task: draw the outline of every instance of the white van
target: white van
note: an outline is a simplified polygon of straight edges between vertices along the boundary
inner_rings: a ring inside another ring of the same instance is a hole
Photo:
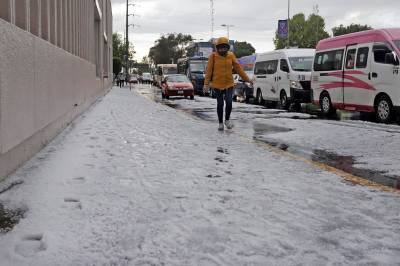
[[[288,109],[291,103],[308,103],[312,101],[311,92],[311,70],[315,53],[315,49],[283,49],[265,53],[257,54],[256,62],[254,68],[254,93],[256,103],[261,104],[265,102],[280,102],[281,108]]]
[[[364,112],[375,112],[378,122],[389,123],[400,111],[400,82],[399,67],[400,47],[400,28],[395,29],[388,29],[372,30],[350,34],[323,40],[318,43],[314,63],[312,77],[313,100],[314,104],[319,105],[323,114],[328,115],[335,113],[337,109]]]

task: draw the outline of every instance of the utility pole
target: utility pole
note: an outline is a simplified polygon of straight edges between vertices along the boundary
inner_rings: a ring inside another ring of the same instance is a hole
[[[211,41],[214,37],[214,17],[215,13],[214,6],[214,0],[210,0],[211,8]]]
[[[287,38],[288,42],[287,47],[290,48],[290,0],[288,0],[288,14],[287,25],[288,33]]]
[[[134,24],[129,24],[129,16],[134,16],[134,14],[130,14],[129,11],[129,6],[134,6],[134,4],[130,3],[129,4],[129,0],[126,0],[126,23],[125,42],[125,63],[126,63],[125,70],[126,74],[129,74],[129,35],[129,28],[130,26],[134,26]]]
[[[126,39],[125,37],[126,43],[125,41],[126,49],[125,54],[126,58],[125,62],[126,64],[125,69],[125,73],[128,74],[129,72],[129,65],[128,67],[129,59],[129,29],[128,31],[129,25],[129,0],[126,0]]]

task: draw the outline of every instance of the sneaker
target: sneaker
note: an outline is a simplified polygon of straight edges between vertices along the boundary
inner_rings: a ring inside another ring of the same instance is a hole
[[[224,124],[223,123],[219,123],[218,131],[219,129],[219,131],[223,131],[224,129]]]
[[[227,129],[231,129],[235,126],[233,124],[230,120],[226,120],[225,123],[225,127],[226,125]]]

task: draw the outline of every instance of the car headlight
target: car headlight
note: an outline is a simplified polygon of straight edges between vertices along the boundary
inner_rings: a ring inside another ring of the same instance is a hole
[[[299,81],[291,81],[290,83],[290,87],[296,89],[301,89],[301,87]]]

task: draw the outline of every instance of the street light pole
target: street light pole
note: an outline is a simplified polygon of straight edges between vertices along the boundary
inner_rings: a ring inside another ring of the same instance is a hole
[[[228,28],[227,29],[227,35],[229,41],[230,39],[230,27],[234,27],[236,25],[227,24],[223,24],[220,26]]]

